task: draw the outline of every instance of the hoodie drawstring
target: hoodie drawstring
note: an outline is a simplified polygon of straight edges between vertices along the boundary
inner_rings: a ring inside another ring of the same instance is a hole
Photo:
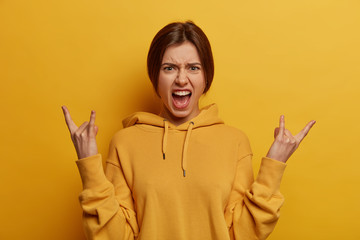
[[[168,130],[168,122],[165,118],[164,121],[164,130],[163,141],[162,146],[163,160],[165,160],[165,156],[167,144]]]
[[[187,158],[187,154],[190,137],[194,124],[195,123],[191,121],[188,126],[185,138],[183,147],[182,160],[181,165],[182,163],[183,174],[184,178],[186,176]],[[169,125],[167,120],[165,118],[164,121],[164,130],[162,146],[163,159],[165,160],[165,157],[167,145],[168,131]]]
[[[191,121],[189,124],[186,135],[183,148],[182,161],[183,176],[185,177],[186,175],[187,159],[187,151],[189,143],[191,132],[194,124],[195,123]]]

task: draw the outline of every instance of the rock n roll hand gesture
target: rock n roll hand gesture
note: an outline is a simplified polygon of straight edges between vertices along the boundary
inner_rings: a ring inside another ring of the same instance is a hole
[[[70,132],[71,137],[77,153],[79,159],[80,159],[95,155],[98,153],[96,141],[96,136],[99,128],[95,125],[95,111],[92,111],[90,117],[90,122],[85,122],[79,127],[74,123],[66,106],[62,106],[63,111],[66,123]]]
[[[79,127],[74,123],[66,106],[62,106],[63,111],[66,123],[70,132],[71,138],[75,147],[79,159],[80,159],[95,155],[98,153],[96,141],[96,136],[99,128],[95,125],[95,111],[92,111],[90,117],[90,122],[85,122]],[[293,136],[289,130],[285,128],[285,122],[283,114],[280,119],[279,127],[275,129],[274,135],[275,139],[267,154],[268,158],[274,159],[285,163],[298,147],[300,143],[308,133],[312,127],[317,121],[311,120],[297,135]]]
[[[283,114],[280,119],[279,127],[275,129],[274,135],[275,139],[267,154],[267,157],[280,161],[285,163],[298,147],[300,143],[308,133],[316,121],[313,120],[308,123],[297,135],[293,136],[289,130],[285,128],[285,122]]]

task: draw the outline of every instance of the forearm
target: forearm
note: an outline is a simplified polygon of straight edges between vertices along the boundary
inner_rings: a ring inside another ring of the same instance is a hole
[[[248,240],[252,239],[256,240],[265,239],[273,230],[279,217],[279,211],[284,201],[284,199],[279,190],[281,180],[286,164],[280,162],[269,158],[263,158],[261,164],[258,176],[255,181],[252,181],[252,184],[248,184],[251,177],[245,177],[247,172],[252,171],[251,164],[251,156],[241,160],[243,161],[238,167],[237,187],[233,191],[233,195],[234,197],[227,210],[228,219],[231,215],[230,228],[230,235],[233,235],[233,239],[239,240],[240,239]]]
[[[245,206],[244,210],[249,212],[253,219],[254,228],[257,239],[266,239],[268,235],[272,232],[280,216],[280,208],[283,204],[284,198],[280,191],[280,184],[286,165],[276,160],[264,158],[262,160],[260,169],[257,177],[250,189],[246,192],[244,200]]]
[[[83,210],[83,221],[85,233],[88,239],[135,239],[132,228],[128,223],[128,220],[123,211],[132,211],[129,209],[124,209],[119,203],[116,197],[113,184],[107,179],[103,171],[101,155],[98,154],[87,158],[81,159],[76,162],[80,173],[84,188],[79,197],[80,203]],[[135,213],[129,214],[125,214],[135,219]]]

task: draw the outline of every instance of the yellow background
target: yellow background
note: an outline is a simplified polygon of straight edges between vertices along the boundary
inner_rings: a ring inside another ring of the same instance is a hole
[[[258,170],[261,156],[265,155],[273,140],[273,130],[277,125],[280,114],[285,114],[287,127],[295,134],[312,118],[318,121],[289,162],[282,184],[282,191],[286,198],[281,217],[269,240],[337,239],[360,239],[360,190],[360,160],[357,153],[359,148],[360,123],[360,2],[356,0],[253,0],[145,1],[95,1],[1,0],[0,5],[0,121],[1,131],[0,204],[1,208],[0,239],[84,239],[81,223],[81,211],[77,197],[82,187],[74,161],[76,157],[60,106],[66,104],[78,125],[89,118],[91,108],[97,110],[98,138],[99,151],[106,156],[112,134],[122,128],[121,119],[135,111],[157,111],[156,98],[146,74],[146,54],[152,38],[159,29],[171,21],[191,19],[204,29],[212,44],[215,60],[216,73],[212,88],[200,105],[218,102],[221,117],[228,123],[245,131],[250,139],[254,154],[254,172]]]

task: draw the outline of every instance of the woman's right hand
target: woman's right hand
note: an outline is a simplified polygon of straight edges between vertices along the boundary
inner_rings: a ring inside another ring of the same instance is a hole
[[[91,111],[90,122],[85,122],[79,127],[74,123],[66,106],[62,106],[63,111],[66,123],[70,132],[71,138],[75,147],[78,156],[78,160],[84,158],[98,154],[98,151],[96,141],[96,136],[99,128],[95,124],[95,111]]]

